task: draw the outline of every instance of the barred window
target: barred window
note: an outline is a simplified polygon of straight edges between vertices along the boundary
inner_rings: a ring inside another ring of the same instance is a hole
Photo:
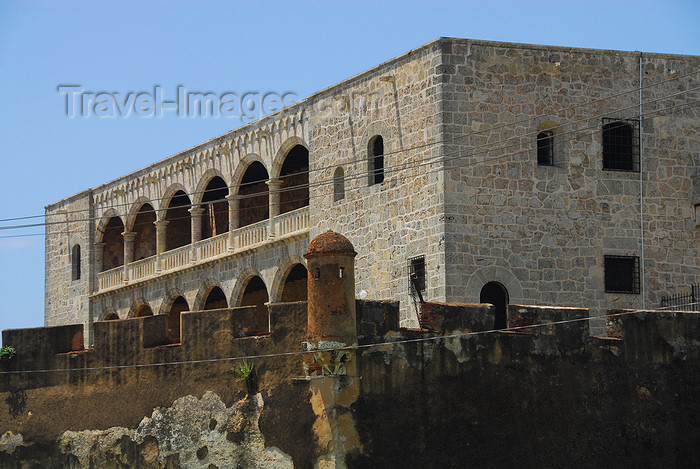
[[[420,256],[410,259],[409,260],[409,279],[411,286],[411,290],[415,289],[423,293],[426,289],[426,275],[425,256]]]
[[[603,169],[607,170],[630,171],[639,171],[639,120],[624,120],[605,118],[603,120],[602,141]]]
[[[604,256],[604,263],[605,291],[611,293],[627,293],[638,294],[640,290],[639,271],[639,258],[635,256]]]
[[[537,133],[537,164],[544,166],[554,166],[554,133],[551,129]]]

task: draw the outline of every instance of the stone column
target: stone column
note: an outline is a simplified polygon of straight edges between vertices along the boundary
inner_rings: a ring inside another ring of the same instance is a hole
[[[235,231],[238,227],[239,223],[239,196],[236,194],[231,194],[226,197],[228,204],[228,218],[229,222],[228,231],[228,251],[235,251],[237,247],[235,242],[236,240],[235,235]]]
[[[274,237],[276,234],[275,218],[279,215],[280,207],[280,189],[282,184],[282,180],[278,178],[274,179],[271,179],[266,182],[269,188],[269,237]]]
[[[193,207],[188,210],[191,214],[191,231],[192,253],[192,262],[196,262],[197,258],[196,247],[196,243],[201,240],[201,228],[202,216],[205,211],[205,209],[201,207]]]
[[[156,271],[159,272],[161,271],[161,254],[166,251],[167,243],[166,244],[167,234],[167,226],[170,221],[162,220],[158,220],[154,222],[156,230],[156,254],[157,258],[156,263]]]
[[[128,272],[129,274],[128,268],[129,264],[133,262],[134,258],[134,243],[137,232],[123,232],[122,235],[124,238],[124,283],[128,283],[129,279]]]
[[[94,277],[94,291],[100,291],[98,274],[102,271],[103,263],[104,252],[105,242],[97,242],[93,243],[94,251],[94,266],[93,271]]]

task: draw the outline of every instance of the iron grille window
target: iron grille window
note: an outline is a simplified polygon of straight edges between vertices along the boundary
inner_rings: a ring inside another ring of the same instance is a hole
[[[537,165],[552,166],[554,165],[553,151],[554,145],[554,135],[553,131],[542,131],[537,134]]]
[[[611,293],[627,293],[638,294],[640,290],[639,281],[639,258],[635,256],[604,256],[604,263],[605,291]]]
[[[421,292],[424,292],[426,288],[426,274],[425,257],[422,256],[409,259],[409,280],[411,284],[411,289],[415,289]]]
[[[607,170],[630,171],[639,171],[639,120],[624,120],[608,118],[603,118],[602,141],[603,169]]]

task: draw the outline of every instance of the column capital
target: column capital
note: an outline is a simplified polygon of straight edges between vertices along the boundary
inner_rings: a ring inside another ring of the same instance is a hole
[[[121,233],[125,240],[132,240],[137,236],[137,232],[130,231],[126,231],[122,233]]]
[[[241,199],[241,196],[238,194],[230,194],[225,197],[227,201],[232,202],[237,201]]]
[[[169,221],[167,220],[157,220],[153,222],[157,229],[158,228],[165,228],[169,223]]]
[[[200,215],[204,213],[205,211],[205,209],[203,207],[199,206],[195,207],[194,206],[187,210],[193,215]]]
[[[282,179],[280,178],[272,178],[274,179],[269,179],[266,183],[270,189],[271,190],[275,190],[280,188],[282,184]]]

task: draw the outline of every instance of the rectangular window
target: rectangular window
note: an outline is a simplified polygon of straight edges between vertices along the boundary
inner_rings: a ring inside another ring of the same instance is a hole
[[[426,288],[426,275],[425,256],[420,256],[410,259],[409,260],[409,280],[411,284],[411,289],[419,291],[424,292]]]
[[[554,132],[550,130],[538,132],[537,139],[537,161],[540,166],[554,166]]]
[[[604,256],[604,265],[605,291],[611,293],[625,293],[638,294],[640,290],[639,279],[639,258],[635,256]]]
[[[606,170],[629,171],[639,171],[639,120],[627,120],[607,118],[603,118],[602,137],[602,147],[603,169]]]

